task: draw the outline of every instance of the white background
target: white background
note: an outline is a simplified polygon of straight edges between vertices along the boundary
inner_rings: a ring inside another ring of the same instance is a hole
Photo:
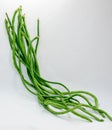
[[[83,130],[87,129],[96,130],[103,130],[112,129],[112,123],[107,119],[102,123],[97,122],[89,123],[76,117],[72,117],[68,115],[60,117],[57,117],[48,112],[38,103],[37,98],[30,94],[24,87],[21,81],[19,76],[14,67],[11,56],[11,52],[4,24],[5,12],[8,12],[9,16],[11,17],[15,9],[19,7],[19,5],[23,5],[23,11],[26,15],[28,28],[32,38],[36,35],[36,21],[38,17],[40,20],[40,24],[41,38],[40,40],[38,56],[41,73],[44,78],[55,81],[59,81],[67,85],[72,90],[86,90],[91,92],[95,94],[99,99],[100,107],[106,110],[112,115],[112,0],[30,0],[1,0],[0,3],[0,130],[55,130],[59,129],[66,130]]]

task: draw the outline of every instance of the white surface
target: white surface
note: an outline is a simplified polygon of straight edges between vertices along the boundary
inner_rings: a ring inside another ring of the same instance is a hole
[[[0,2],[0,76],[0,130],[45,130],[55,130],[59,129],[66,130],[83,130],[87,129],[96,130],[103,130],[112,129],[112,122],[106,119],[105,122],[101,123],[95,121],[92,123],[85,122],[85,121],[75,117],[71,117],[68,115],[64,117],[57,117],[53,115],[46,111],[43,107],[39,105],[36,98],[28,92],[25,89],[12,63],[11,53],[4,24],[5,12],[8,12],[11,17],[13,12],[19,5],[23,5],[23,12],[26,14],[29,31],[32,37],[35,36],[36,28],[36,20],[39,16],[40,20],[40,25],[41,37],[38,56],[39,60],[40,68],[42,75],[47,79],[55,81],[59,81],[69,86],[71,90],[86,90],[91,92],[95,94],[99,99],[100,107],[106,110],[112,114],[112,49],[112,0],[30,0],[9,0],[4,0]]]

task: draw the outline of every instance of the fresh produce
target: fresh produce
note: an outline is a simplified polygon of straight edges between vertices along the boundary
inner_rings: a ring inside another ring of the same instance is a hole
[[[11,21],[7,13],[6,14],[5,24],[11,49],[12,51],[12,57],[14,65],[19,74],[24,85],[27,90],[34,95],[37,96],[39,103],[46,109],[50,112],[56,115],[66,114],[67,113],[71,113],[90,122],[92,122],[92,120],[103,121],[104,121],[105,116],[106,117],[112,121],[112,117],[106,112],[98,107],[98,100],[96,96],[89,92],[83,91],[71,91],[64,85],[62,83],[49,81],[43,78],[40,74],[39,66],[38,63],[37,54],[40,36],[39,31],[39,20],[37,20],[37,36],[32,39],[31,39],[27,28],[25,19],[25,15],[22,15],[22,7],[20,6],[14,13]],[[58,89],[57,90],[56,85],[60,86],[61,89],[61,87],[65,90]],[[23,72],[23,68],[25,68],[24,70]]]

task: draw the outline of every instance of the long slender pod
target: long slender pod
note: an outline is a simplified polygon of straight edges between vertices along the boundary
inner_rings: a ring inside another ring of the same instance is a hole
[[[38,48],[40,36],[39,24],[40,24],[39,20],[37,20],[37,36],[32,39],[31,40],[30,35],[27,28],[25,17],[25,15],[22,15],[22,7],[20,6],[14,13],[12,18],[11,20],[6,12],[6,15],[5,24],[11,49],[12,53],[12,57],[14,65],[26,89],[31,93],[36,96],[37,96],[39,103],[47,110],[56,115],[60,115],[64,114],[71,113],[74,115],[86,120],[90,122],[92,122],[92,120],[100,121],[104,121],[105,116],[106,117],[110,120],[112,121],[112,117],[106,112],[104,110],[100,109],[98,105],[98,101],[97,97],[93,94],[89,92],[85,91],[70,91],[68,87],[61,83],[57,82],[49,81],[43,78],[42,77],[40,73],[39,65],[37,57]],[[23,71],[23,66],[25,67],[28,77],[26,77]],[[63,90],[53,87],[57,85],[61,87],[59,88],[63,88]]]

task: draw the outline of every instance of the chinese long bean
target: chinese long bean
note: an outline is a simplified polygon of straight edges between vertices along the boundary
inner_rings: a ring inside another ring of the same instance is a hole
[[[66,114],[67,113],[71,113],[77,116],[90,122],[94,120],[99,121],[104,121],[105,116],[106,117],[112,121],[112,117],[106,112],[98,107],[98,100],[96,96],[89,92],[85,91],[71,91],[63,84],[62,83],[49,81],[41,77],[39,67],[38,60],[36,55],[37,55],[38,48],[40,36],[39,29],[39,20],[37,20],[37,36],[32,39],[30,37],[27,27],[25,17],[25,15],[22,15],[22,7],[20,6],[14,13],[11,21],[7,13],[6,14],[5,24],[11,49],[12,51],[12,57],[14,65],[19,74],[22,81],[26,89],[31,93],[36,96],[37,96],[39,103],[46,109],[50,112],[56,115]],[[53,87],[57,85],[64,89],[64,91],[60,90],[55,87]],[[23,71],[23,67],[25,67],[26,72],[28,76],[27,78]]]

